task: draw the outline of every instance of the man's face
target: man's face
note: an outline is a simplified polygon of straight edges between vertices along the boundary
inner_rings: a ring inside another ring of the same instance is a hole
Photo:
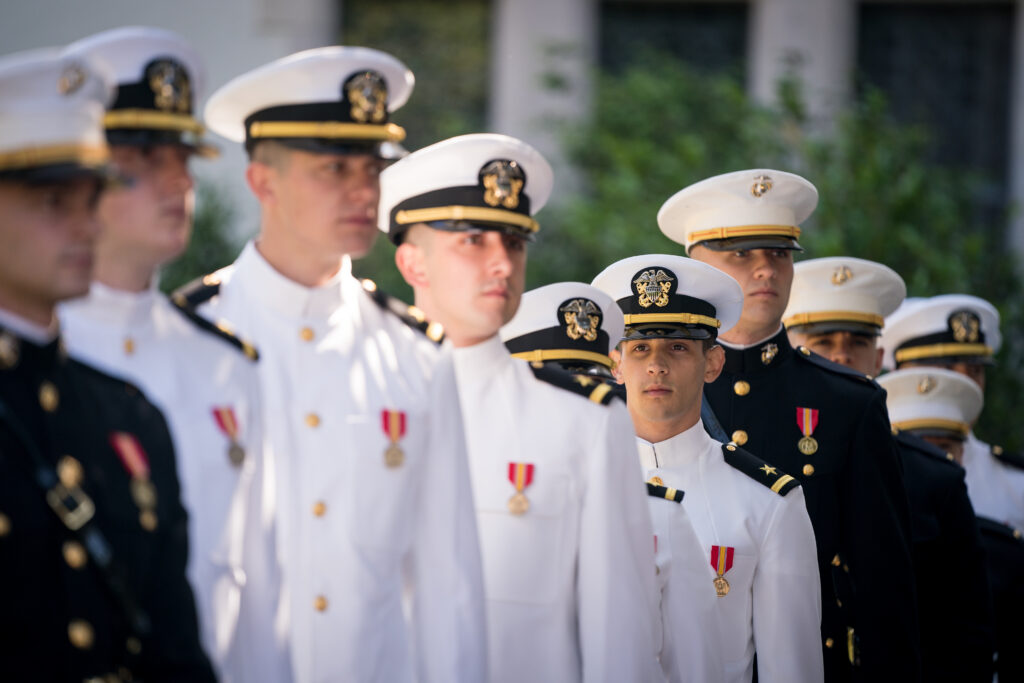
[[[714,267],[733,277],[740,285],[744,294],[744,303],[738,327],[745,329],[758,329],[766,327],[777,327],[788,302],[793,276],[792,249],[756,249],[718,252],[697,244],[691,249],[690,256]]]
[[[851,368],[866,375],[877,376],[881,370],[883,350],[877,347],[877,336],[846,331],[836,331],[818,334],[807,334],[791,331],[787,335],[794,346],[805,346],[820,355],[834,362]]]
[[[264,208],[274,212],[277,224],[289,232],[288,239],[305,252],[332,259],[348,255],[357,258],[364,256],[372,247],[378,233],[376,217],[380,191],[379,178],[384,162],[369,154],[349,155],[313,153],[287,148],[281,161],[270,168],[269,180],[272,194],[272,205]]]
[[[193,181],[188,168],[190,149],[177,145],[157,145],[152,147],[112,146],[112,160],[120,174],[126,177],[126,183],[103,194],[99,206],[99,215],[103,228],[100,239],[100,247],[116,256],[120,255],[155,267],[176,259],[187,247],[192,227],[194,203]]]
[[[524,289],[527,251],[524,238],[492,230],[476,230],[452,232],[422,226],[415,226],[417,233],[399,249],[413,249],[425,279],[421,286],[429,307],[428,316],[442,324],[448,337],[458,346],[472,345],[490,338],[515,315]]]
[[[941,367],[962,374],[975,382],[984,393],[986,384],[986,366],[981,363],[976,363],[963,361],[959,361],[944,364],[925,361],[912,361],[899,364],[899,368],[912,367]]]
[[[679,339],[649,339],[623,342],[613,354],[616,365],[614,371],[617,380],[626,387],[627,403],[634,422],[694,424],[700,412],[700,404],[704,383],[714,381],[722,369],[724,355],[720,347],[715,347],[705,353],[701,340]]]
[[[945,452],[953,455],[954,459],[958,464],[962,464],[964,449],[964,441],[951,437],[929,436],[924,436],[923,439],[941,449]]]
[[[101,187],[97,180],[84,178],[58,184],[31,184],[0,182],[0,301],[8,307],[46,311],[59,301],[83,295],[88,291],[92,273],[94,242],[99,231],[96,210]]]

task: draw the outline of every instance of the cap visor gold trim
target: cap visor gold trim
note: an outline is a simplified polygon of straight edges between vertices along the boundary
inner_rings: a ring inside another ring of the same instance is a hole
[[[60,144],[47,146],[35,147],[0,153],[0,171],[24,169],[61,164],[78,164],[85,167],[99,167],[109,161],[109,148],[105,145]]]
[[[872,324],[880,328],[884,325],[884,318],[880,315],[850,311],[824,311],[820,312],[795,314],[783,320],[784,325],[788,327],[814,324],[824,322],[852,322]]]
[[[718,328],[722,325],[719,320],[711,317],[697,314],[683,313],[652,313],[648,314],[642,314],[624,315],[625,325],[632,325],[658,323],[695,324],[699,324]]]
[[[505,210],[480,207],[460,206],[447,206],[398,211],[394,220],[400,225],[404,225],[444,220],[467,221],[477,220],[486,222],[506,224],[522,228],[531,233],[539,231],[539,224],[529,216]]]
[[[946,343],[906,348],[895,352],[894,359],[898,363],[929,358],[951,357],[958,356],[975,356],[990,357],[993,353],[992,347],[982,344],[970,344]]]
[[[600,364],[611,369],[612,363],[610,357],[594,352],[580,350],[562,349],[539,349],[531,351],[521,352],[511,354],[515,358],[531,361],[570,360],[580,360],[592,362]]]
[[[691,232],[687,236],[687,240],[692,243],[708,240],[727,239],[741,237],[770,236],[780,236],[798,239],[802,230],[796,226],[762,225],[749,225],[747,226],[740,226],[716,228]]]
[[[249,138],[315,138],[344,139],[398,142],[405,139],[406,133],[403,128],[393,123],[388,123],[383,125],[325,121],[317,122],[277,121],[256,121],[249,126]]]
[[[104,117],[104,127],[108,129],[130,128],[181,131],[190,132],[200,135],[205,131],[205,126],[190,115],[142,109],[121,109],[107,112]]]
[[[909,420],[892,422],[892,426],[903,431],[909,431],[927,429],[940,429],[959,434],[965,438],[968,433],[970,428],[968,424],[959,421],[936,418],[922,418]]]

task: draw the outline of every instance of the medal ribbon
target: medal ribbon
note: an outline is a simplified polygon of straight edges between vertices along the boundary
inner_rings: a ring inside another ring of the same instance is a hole
[[[212,411],[216,422],[220,430],[233,442],[237,442],[239,430],[237,419],[231,406],[214,407]]]
[[[136,437],[132,434],[125,432],[111,432],[109,439],[111,444],[125,468],[133,479],[148,479],[150,470],[148,459]]]
[[[712,567],[716,572],[718,576],[722,576],[732,568],[734,557],[734,547],[711,546],[710,561]]]
[[[521,492],[532,483],[534,471],[534,464],[521,463],[509,462],[508,478],[515,487],[517,492]]]
[[[816,429],[818,422],[819,409],[815,409],[800,407],[796,407],[796,415],[797,423],[802,433],[806,437],[810,437]]]
[[[401,411],[382,410],[382,428],[385,434],[392,443],[396,443],[405,435],[406,429],[406,414]]]

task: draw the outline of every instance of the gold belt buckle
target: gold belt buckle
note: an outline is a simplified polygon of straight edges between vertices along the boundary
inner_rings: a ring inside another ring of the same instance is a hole
[[[95,512],[94,504],[88,495],[77,486],[69,489],[59,482],[52,489],[47,492],[47,500],[52,509],[56,512],[67,528],[76,531],[86,524],[93,516]],[[69,508],[67,504],[68,499],[73,501],[73,506]]]

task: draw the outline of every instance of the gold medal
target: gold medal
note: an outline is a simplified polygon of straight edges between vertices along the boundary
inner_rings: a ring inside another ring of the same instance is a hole
[[[386,466],[390,468],[396,468],[401,466],[404,462],[404,452],[397,444],[393,443],[385,450],[384,457]]]
[[[729,593],[730,587],[729,583],[725,577],[720,574],[713,579],[713,583],[715,588],[717,597],[724,597]]]
[[[805,436],[800,439],[798,443],[798,448],[803,455],[813,455],[818,449],[818,442],[812,436]]]
[[[514,515],[520,516],[526,513],[529,508],[529,501],[523,492],[518,492],[509,499],[508,504],[509,512]]]
[[[238,466],[242,464],[245,458],[245,451],[241,445],[236,441],[232,441],[228,450],[228,457],[233,466]]]
[[[152,509],[156,504],[156,491],[154,486],[148,479],[136,478],[132,478],[130,485],[130,489],[132,497],[136,504],[141,509]]]

